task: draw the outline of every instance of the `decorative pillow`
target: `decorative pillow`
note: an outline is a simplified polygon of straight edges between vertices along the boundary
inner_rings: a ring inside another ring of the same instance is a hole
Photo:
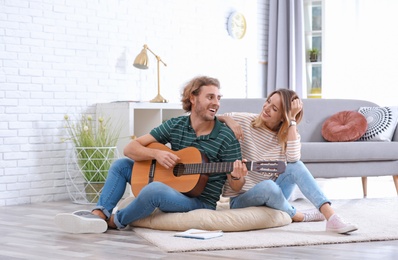
[[[142,227],[160,230],[184,231],[193,228],[198,229],[232,231],[244,231],[269,228],[282,226],[290,224],[292,221],[289,215],[282,211],[269,208],[264,206],[258,207],[252,207],[237,209],[229,209],[229,201],[222,204],[228,203],[227,205],[218,206],[218,210],[203,209],[199,209],[184,213],[165,213],[157,209],[149,216],[143,219],[138,220],[130,224],[130,226],[137,227]],[[124,200],[118,208],[122,208],[126,206],[134,199],[130,197]]]
[[[330,117],[323,123],[322,128],[322,135],[325,140],[333,142],[341,142],[356,141],[366,132],[367,128],[367,122],[365,117],[360,113],[356,111],[342,111],[335,114]]]
[[[367,120],[368,128],[364,135],[359,139],[362,141],[391,141],[392,138],[397,125],[398,119],[398,107],[394,106],[392,107],[362,107],[359,109],[359,113],[363,114]]]

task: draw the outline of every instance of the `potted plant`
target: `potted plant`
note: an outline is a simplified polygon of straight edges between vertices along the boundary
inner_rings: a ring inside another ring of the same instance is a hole
[[[312,62],[316,62],[318,61],[319,49],[315,48],[311,48],[313,49],[309,49],[308,52],[309,56],[309,60]]]
[[[65,127],[68,134],[68,139],[72,141],[74,145],[74,162],[79,170],[84,179],[84,189],[87,201],[91,203],[96,202],[102,189],[104,183],[107,177],[108,171],[113,161],[118,157],[116,145],[120,134],[120,127],[113,127],[110,122],[110,119],[104,119],[103,117],[99,117],[97,122],[94,121],[91,115],[82,115],[80,119],[75,122],[71,122],[69,116],[65,114],[64,118],[66,123]]]

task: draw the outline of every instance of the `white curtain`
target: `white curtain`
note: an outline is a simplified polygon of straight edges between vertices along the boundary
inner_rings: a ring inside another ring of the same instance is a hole
[[[304,34],[303,5],[302,0],[270,0],[269,22],[268,62],[266,95],[279,88],[293,89],[299,96],[303,96],[305,89],[305,61]]]
[[[322,98],[349,98],[370,100],[380,105],[398,105],[398,99],[395,94],[398,88],[398,31],[395,27],[398,23],[398,0],[325,0],[325,11],[324,50],[322,59],[323,67],[323,77]]]

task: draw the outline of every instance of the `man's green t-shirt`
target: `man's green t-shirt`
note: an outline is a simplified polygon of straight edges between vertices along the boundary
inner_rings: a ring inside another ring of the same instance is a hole
[[[207,158],[209,162],[233,162],[236,160],[241,160],[241,154],[240,145],[232,130],[215,118],[215,126],[210,134],[197,137],[195,132],[190,123],[190,116],[180,116],[180,117],[169,119],[159,126],[151,130],[150,134],[160,143],[165,144],[170,143],[172,150],[177,151],[187,147],[194,147],[201,151]],[[218,174],[210,174],[207,184],[198,199],[210,205],[215,209],[218,199],[219,201],[223,186],[226,180],[226,173],[220,173]]]

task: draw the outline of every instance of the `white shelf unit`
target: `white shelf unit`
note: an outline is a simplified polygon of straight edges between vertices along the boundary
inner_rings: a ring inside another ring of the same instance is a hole
[[[138,137],[148,133],[155,127],[159,125],[164,121],[173,117],[181,116],[185,114],[181,104],[175,103],[159,103],[139,102],[135,102],[121,101],[123,102],[101,103],[97,104],[96,109],[96,115],[111,119],[112,126],[116,126],[120,125],[121,127],[120,137],[117,146],[120,157],[122,157],[124,147],[131,141],[133,137]]]
[[[322,79],[323,81],[322,72],[323,74],[322,65],[322,56],[324,41],[323,33],[324,25],[324,0],[305,0],[304,3],[305,40],[306,58],[306,71],[307,93],[307,98],[322,98]],[[311,62],[309,59],[308,50],[313,48],[317,48],[319,50],[318,59],[316,62]]]

